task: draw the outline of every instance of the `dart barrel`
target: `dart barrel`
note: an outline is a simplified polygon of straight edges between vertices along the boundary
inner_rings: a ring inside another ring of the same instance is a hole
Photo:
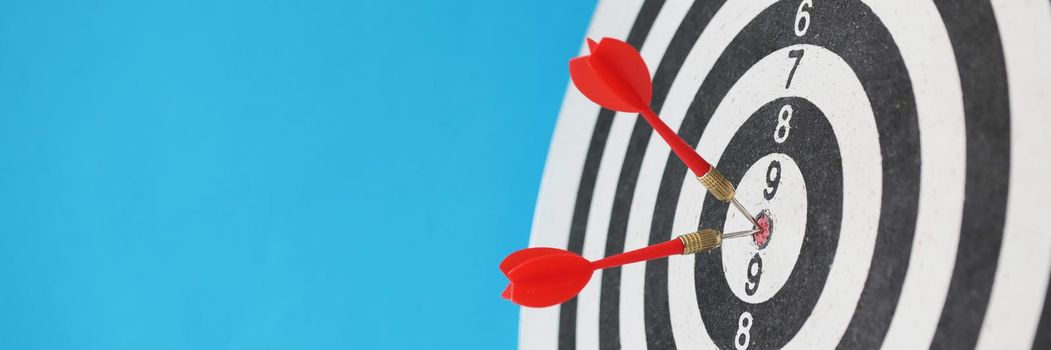
[[[727,180],[713,167],[704,175],[696,178],[701,182],[701,184],[705,187],[719,200],[724,202],[729,201],[734,198],[735,194],[734,186]]]
[[[678,237],[683,244],[683,255],[689,255],[710,250],[721,246],[722,236],[719,231],[712,229],[704,229],[699,231],[679,236]]]

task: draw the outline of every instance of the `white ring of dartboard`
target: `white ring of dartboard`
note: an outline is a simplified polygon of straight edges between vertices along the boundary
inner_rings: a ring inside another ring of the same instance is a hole
[[[1051,308],[1047,306],[1051,234],[1037,223],[1051,189],[1046,151],[1051,145],[1051,95],[1045,87],[1051,84],[1051,5],[1046,1],[835,1],[829,0],[649,1],[600,3],[588,36],[618,36],[640,49],[653,75],[653,109],[738,187],[738,198],[751,210],[771,209],[776,227],[769,246],[761,249],[748,240],[728,241],[721,249],[693,256],[678,256],[599,272],[577,298],[558,307],[522,310],[520,346],[530,348],[722,348],[726,349],[926,347],[943,348],[1051,347]],[[562,246],[592,260],[662,241],[703,227],[732,231],[749,228],[748,222],[708,195],[641,118],[597,108],[570,87],[551,149],[536,211],[531,246]]]

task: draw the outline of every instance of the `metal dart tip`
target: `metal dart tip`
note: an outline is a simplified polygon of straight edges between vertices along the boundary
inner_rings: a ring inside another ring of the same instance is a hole
[[[742,214],[752,223],[754,228],[758,229],[760,226],[754,216],[747,210],[744,207],[736,198],[731,198],[731,202],[741,214]]]
[[[742,231],[727,233],[723,235],[722,234],[722,239],[728,239],[744,237],[749,237],[756,233],[760,231],[760,229],[753,229],[751,230]]]

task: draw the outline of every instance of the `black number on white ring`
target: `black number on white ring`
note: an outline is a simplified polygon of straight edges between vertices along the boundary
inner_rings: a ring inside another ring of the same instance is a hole
[[[785,87],[787,89],[789,88],[795,73],[800,64],[802,58],[804,54],[804,49],[796,49],[792,50],[788,53],[789,58],[794,58],[795,60],[794,64],[788,76]]]
[[[763,270],[761,256],[756,252],[750,261],[747,268],[747,276],[748,282],[745,283],[745,293],[750,296],[755,294],[757,290]]]
[[[766,178],[767,188],[763,192],[765,200],[772,200],[776,194],[779,186],[781,175],[781,167],[780,162],[776,160],[772,160],[768,167],[766,174]]]

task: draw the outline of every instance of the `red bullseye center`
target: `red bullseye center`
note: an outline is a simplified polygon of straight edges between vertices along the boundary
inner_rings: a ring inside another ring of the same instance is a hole
[[[760,249],[765,248],[769,242],[772,234],[773,226],[773,220],[768,210],[764,210],[757,216],[756,221],[758,222],[760,230],[752,235],[754,241]]]

